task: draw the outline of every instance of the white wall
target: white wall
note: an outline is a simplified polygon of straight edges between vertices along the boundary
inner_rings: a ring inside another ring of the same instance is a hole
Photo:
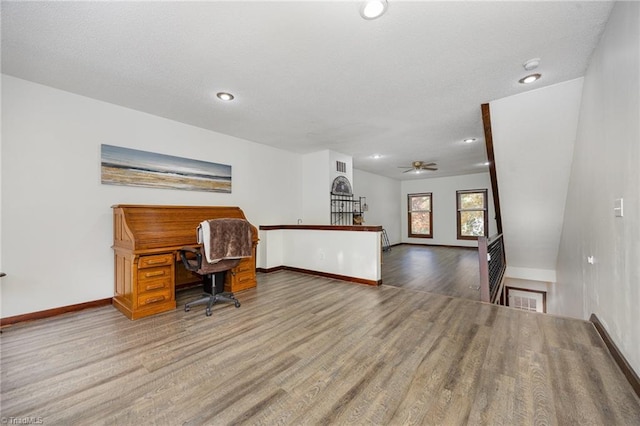
[[[330,165],[330,151],[325,150],[317,152],[306,154],[302,156],[302,174],[300,175],[302,183],[302,214],[300,218],[303,224],[309,224],[328,225],[330,221],[330,198],[331,182],[330,178],[331,174]],[[272,223],[272,225],[293,224],[298,222],[282,222],[280,223]],[[297,177],[292,175],[290,179],[296,179]]]
[[[299,155],[209,131],[3,75],[2,80],[2,206],[1,265],[7,276],[1,279],[1,316],[6,317],[111,297],[113,293],[112,205],[119,203],[193,205],[237,205],[243,209],[249,221],[255,225],[293,223],[301,216],[301,163]],[[100,144],[107,144],[232,165],[233,187],[231,194],[140,188],[100,184]]]
[[[353,176],[352,159],[350,156],[333,151],[326,150],[310,153],[302,155],[302,173],[301,177],[302,185],[302,210],[301,223],[311,225],[329,225],[331,221],[330,195],[333,181],[337,176],[345,176],[351,183],[353,189]],[[346,163],[346,173],[337,172],[336,167],[336,161],[340,161]],[[278,223],[273,225],[290,224],[295,224],[298,222],[289,222],[285,223]]]
[[[400,181],[354,169],[353,178],[353,184],[355,196],[361,196],[365,197],[368,205],[368,211],[364,213],[365,225],[373,226],[380,225],[386,230],[390,243],[395,244],[400,243],[402,239],[401,234],[401,221],[402,211],[397,201],[400,196]]]
[[[267,269],[284,266],[362,279],[375,282],[381,280],[381,265],[380,232],[315,230],[301,229],[279,229],[275,230],[260,230],[260,240],[265,242],[263,248],[265,255],[258,267]]]
[[[497,230],[490,178],[488,173],[475,174],[447,177],[402,181],[400,198],[399,202],[401,207],[401,231],[402,241],[408,243],[442,245],[477,247],[477,240],[457,240],[457,215],[456,190],[487,189],[489,213],[489,236],[496,234]],[[411,193],[423,193],[432,192],[433,239],[408,238],[407,209],[407,196]]]
[[[577,79],[490,102],[493,141],[500,200],[504,240],[508,267],[505,275],[509,277],[545,281],[556,281],[555,269],[576,132],[583,79]]]
[[[556,298],[560,314],[586,318],[595,313],[636,372],[640,372],[640,74],[640,2],[616,2],[602,38],[593,56],[585,77],[580,115],[557,265],[557,284],[550,297]],[[618,198],[624,198],[624,217],[614,217],[614,201]],[[587,264],[587,256],[594,256],[594,265]]]

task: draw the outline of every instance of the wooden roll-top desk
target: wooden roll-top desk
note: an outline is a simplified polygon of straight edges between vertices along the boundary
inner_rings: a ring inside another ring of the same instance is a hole
[[[128,205],[114,205],[113,209],[115,272],[115,287],[113,305],[131,319],[137,319],[176,308],[175,287],[201,281],[200,277],[185,269],[179,259],[178,250],[185,246],[198,247],[196,229],[203,220],[222,218],[246,218],[242,210],[238,207],[196,206]],[[257,229],[252,225],[253,248],[251,257],[243,259],[236,267],[227,272],[225,280],[225,291],[235,292],[256,286],[256,248],[258,241]]]

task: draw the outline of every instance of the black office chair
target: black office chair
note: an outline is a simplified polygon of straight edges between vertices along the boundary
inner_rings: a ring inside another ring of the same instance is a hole
[[[192,306],[206,304],[206,316],[212,316],[212,306],[218,302],[228,302],[233,303],[237,309],[242,305],[232,292],[224,292],[224,284],[226,272],[238,265],[242,258],[250,257],[252,252],[251,227],[247,221],[242,219],[212,219],[201,223],[197,228],[198,242],[203,244],[201,248],[184,247],[179,251],[181,259],[186,269],[203,276],[204,295],[199,299],[185,304],[185,311],[189,311]]]
[[[204,295],[199,299],[185,304],[185,311],[189,312],[192,306],[207,304],[206,311],[206,316],[212,316],[212,306],[218,302],[229,302],[234,303],[236,308],[242,306],[233,293],[229,292],[224,292],[224,284],[226,272],[238,265],[241,259],[236,259],[222,260],[213,264],[208,263],[203,257],[202,250],[188,247],[185,247],[180,250],[180,256],[186,269],[203,276],[203,283]],[[196,258],[188,258],[186,253],[193,253]]]

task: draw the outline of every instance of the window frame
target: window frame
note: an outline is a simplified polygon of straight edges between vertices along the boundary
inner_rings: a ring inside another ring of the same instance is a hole
[[[489,228],[488,219],[488,189],[475,189],[473,190],[456,190],[456,213],[457,235],[457,240],[477,240],[479,236],[472,236],[462,235],[461,213],[471,211],[483,211],[484,232],[484,236],[488,237]],[[460,204],[462,194],[469,194],[472,193],[483,193],[484,205],[482,209],[461,209]]]
[[[407,221],[408,238],[433,238],[433,196],[432,192],[424,192],[422,193],[415,193],[407,194]],[[426,197],[429,196],[429,202],[430,208],[428,211],[429,215],[429,234],[421,234],[413,233],[412,226],[412,222],[411,218],[413,212],[426,212],[427,210],[411,210],[411,202],[412,198],[417,197]]]

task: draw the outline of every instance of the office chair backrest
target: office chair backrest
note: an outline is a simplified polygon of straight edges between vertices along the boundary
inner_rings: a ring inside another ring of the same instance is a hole
[[[203,244],[207,263],[216,263],[223,260],[234,259],[239,259],[251,257],[252,253],[252,231],[250,223],[244,219],[232,218],[224,218],[203,221],[198,227],[198,234],[199,242]]]

